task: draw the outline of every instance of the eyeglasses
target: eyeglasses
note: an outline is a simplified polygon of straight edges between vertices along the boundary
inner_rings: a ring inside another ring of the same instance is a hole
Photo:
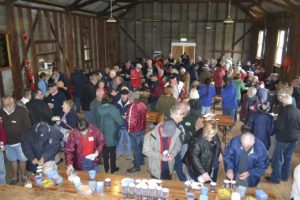
[[[186,114],[184,113],[177,113],[178,115],[183,116]]]

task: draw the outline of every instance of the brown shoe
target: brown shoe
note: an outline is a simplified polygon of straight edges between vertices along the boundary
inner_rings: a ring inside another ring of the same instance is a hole
[[[134,167],[133,167],[129,169],[127,169],[128,174],[129,173],[134,173],[139,171],[141,170]]]

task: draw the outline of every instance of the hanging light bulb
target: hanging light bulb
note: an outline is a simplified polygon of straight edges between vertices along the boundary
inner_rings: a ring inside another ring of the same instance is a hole
[[[230,16],[231,1],[232,0],[229,0],[228,5],[228,14],[227,18],[222,22],[225,24],[232,24],[235,22],[233,20]]]
[[[111,23],[115,23],[118,21],[113,17],[112,12],[112,0],[110,0],[110,16],[106,21],[106,22]]]
[[[205,27],[208,31],[209,30],[213,28],[211,27],[209,22],[208,22],[210,15],[210,1],[208,1],[208,13],[207,22]]]

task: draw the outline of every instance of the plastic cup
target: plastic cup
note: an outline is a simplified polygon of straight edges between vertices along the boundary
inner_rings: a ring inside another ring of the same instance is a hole
[[[208,200],[208,196],[204,195],[200,195],[199,200]]]
[[[96,171],[94,170],[90,170],[88,171],[89,175],[90,180],[91,179],[95,179],[96,173]]]
[[[157,184],[158,186],[162,186],[162,180],[157,180]]]
[[[143,185],[142,190],[142,194],[143,198],[148,198],[148,186],[147,185]]]
[[[111,185],[111,179],[110,178],[106,178],[105,181],[105,187],[110,187]]]
[[[104,182],[103,181],[99,181],[97,182],[96,191],[98,192],[99,196],[103,196],[104,194]]]
[[[162,191],[162,199],[165,200],[169,198],[169,189],[167,188],[163,188]]]
[[[195,198],[195,194],[191,192],[188,192],[187,195],[187,200],[194,200]]]
[[[230,183],[230,188],[233,190],[237,189],[236,188],[236,181],[235,180],[231,180]]]
[[[157,186],[153,185],[149,185],[149,195],[150,199],[152,199],[156,196],[156,192],[155,187]]]
[[[232,200],[240,200],[241,198],[241,194],[237,192],[232,192],[231,199]]]
[[[82,185],[82,183],[81,182],[77,182],[75,183],[74,184],[75,188],[78,190]]]
[[[97,186],[97,182],[95,181],[90,181],[89,180],[88,185],[92,187],[92,191],[95,191]]]
[[[201,188],[201,194],[207,196],[208,194],[208,187],[204,186],[202,187]]]

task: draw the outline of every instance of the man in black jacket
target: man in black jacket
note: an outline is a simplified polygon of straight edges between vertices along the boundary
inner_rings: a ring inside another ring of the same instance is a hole
[[[22,149],[26,157],[28,158],[27,169],[32,172],[35,173],[38,165],[42,165],[46,162],[55,159],[55,156],[59,151],[61,147],[61,141],[64,135],[54,127],[49,125],[45,122],[41,122],[36,124],[35,124],[23,135],[21,145],[22,145]]]
[[[81,99],[82,111],[83,109],[85,119],[90,123],[91,123],[91,119],[90,104],[96,96],[96,85],[98,81],[98,79],[96,75],[92,75],[91,77],[90,75],[90,82],[84,85],[82,89],[81,95]]]
[[[37,122],[44,121],[50,124],[52,123],[51,118],[52,118],[52,114],[50,109],[49,109],[47,104],[43,101],[43,97],[42,92],[40,89],[37,89],[32,91],[32,97],[33,97],[26,105],[27,108],[29,112],[32,124],[39,123]]]
[[[273,168],[272,172],[271,177],[266,177],[267,180],[274,183],[280,183],[280,181],[287,181],[289,177],[290,172],[291,158],[296,146],[298,140],[300,135],[300,110],[292,105],[292,97],[286,93],[282,95],[278,96],[278,100],[282,103],[283,107],[279,111],[277,120],[275,122],[275,126],[277,131],[275,137],[276,135],[276,143],[274,151],[272,158],[272,168]]]

